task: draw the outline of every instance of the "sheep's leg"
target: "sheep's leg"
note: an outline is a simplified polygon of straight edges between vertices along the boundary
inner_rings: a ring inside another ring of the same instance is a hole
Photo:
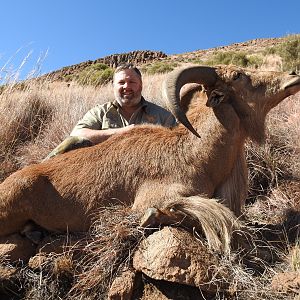
[[[152,207],[161,208],[166,205],[170,202],[185,195],[188,195],[188,190],[182,185],[177,183],[169,184],[164,184],[160,182],[156,181],[148,181],[141,186],[137,192],[132,208],[134,211],[145,212],[148,208]]]
[[[135,198],[134,204],[132,208],[135,211],[141,212],[143,215],[140,221],[140,226],[145,227],[156,227],[161,224],[165,225],[169,225],[177,223],[182,220],[182,216],[173,213],[172,209],[168,208],[168,204],[180,199],[187,194],[186,190],[182,185],[178,184],[171,184],[167,185],[154,181],[143,183]]]
[[[74,202],[71,195],[62,197],[58,190],[49,182],[48,178],[31,169],[24,169],[13,174],[0,184],[0,236],[2,236],[22,231],[25,225],[31,220],[36,224],[49,231],[55,232],[72,231],[83,231],[87,230],[90,224],[90,219],[86,208],[78,202]],[[82,218],[86,215],[86,219]]]
[[[0,258],[7,257],[12,262],[16,261],[20,259],[24,261],[28,261],[30,257],[34,255],[36,252],[36,245],[34,244],[29,240],[25,237],[21,235],[16,233],[16,234],[9,235],[4,237],[0,237]]]
[[[28,198],[27,191],[30,184],[28,180],[19,175],[21,172],[17,172],[12,175],[8,177],[5,181],[0,184],[0,236],[4,236],[10,234],[15,233],[20,231],[30,219],[31,204]]]
[[[202,232],[206,238],[210,247],[216,250],[228,251],[230,247],[230,242],[231,232],[239,227],[239,225],[231,210],[230,210],[214,199],[210,199],[199,195],[189,196],[184,194],[185,189],[180,185],[165,185],[158,183],[148,183],[138,193],[133,206],[133,210],[145,213],[141,220],[141,226],[145,227],[149,226],[156,227],[160,225],[176,225],[192,231]]]

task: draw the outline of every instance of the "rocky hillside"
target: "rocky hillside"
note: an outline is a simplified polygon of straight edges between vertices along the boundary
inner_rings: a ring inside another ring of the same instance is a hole
[[[60,69],[42,76],[42,78],[47,78],[55,81],[60,80],[66,81],[74,79],[74,75],[78,79],[81,73],[87,70],[91,73],[91,69],[97,69],[97,66],[101,65],[103,70],[103,65],[113,69],[119,65],[126,62],[130,62],[143,68],[145,66],[157,63],[165,63],[167,64],[172,62],[181,63],[189,63],[187,62],[198,63],[211,61],[216,54],[225,53],[247,53],[247,55],[257,56],[261,58],[268,49],[271,55],[277,51],[271,51],[286,43],[290,37],[282,37],[280,38],[276,38],[256,39],[238,43],[202,50],[202,49],[180,54],[168,55],[160,51],[143,50],[141,51],[132,51],[127,53],[113,54],[99,59],[86,61]],[[299,39],[299,35],[294,36]],[[170,71],[169,67],[166,71]],[[265,60],[264,63],[268,63]]]
[[[242,51],[250,53],[255,53],[264,51],[267,48],[277,46],[285,42],[287,38],[281,37],[283,38],[273,38],[257,39],[251,40],[244,42],[238,43],[234,43],[229,45],[216,47],[214,48],[203,50],[198,50],[188,53],[181,54],[177,55],[173,55],[173,57],[182,57],[186,58],[186,57],[190,58],[193,57],[208,58],[215,52],[220,50],[223,51]]]
[[[130,62],[136,65],[139,65],[150,62],[167,58],[168,56],[162,52],[158,51],[150,51],[133,51],[126,53],[119,54],[115,54],[94,60],[91,60],[74,65],[68,66],[56,71],[46,74],[45,76],[53,80],[63,80],[68,76],[76,74],[81,72],[87,68],[93,65],[98,64],[103,64],[109,66],[107,67],[115,68],[119,65],[123,63]]]

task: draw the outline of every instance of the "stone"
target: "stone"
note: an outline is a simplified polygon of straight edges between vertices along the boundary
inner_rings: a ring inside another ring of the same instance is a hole
[[[206,291],[220,291],[228,288],[228,285],[221,279],[228,277],[225,270],[220,265],[217,256],[208,250],[205,244],[196,239],[193,235],[182,229],[169,227],[164,227],[162,230],[155,232],[147,238],[143,240],[133,257],[133,267],[137,270],[156,280],[163,280],[198,287]]]
[[[272,289],[279,292],[288,293],[294,293],[298,294],[300,290],[300,272],[295,271],[291,271],[289,272],[285,272],[276,274],[273,278],[271,284]]]
[[[135,271],[131,270],[127,270],[123,272],[120,275],[115,278],[110,288],[108,295],[108,299],[111,300],[130,300],[132,297],[133,290],[135,285],[136,273]]]

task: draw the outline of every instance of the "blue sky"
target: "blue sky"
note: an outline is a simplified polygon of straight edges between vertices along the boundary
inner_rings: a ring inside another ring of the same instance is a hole
[[[176,54],[226,45],[233,43],[246,41],[257,38],[281,37],[286,35],[300,33],[300,0],[208,0],[204,1],[198,0],[153,0],[149,1],[139,0],[47,0],[9,0],[1,2],[0,19],[1,40],[0,45],[0,69],[17,70],[22,62],[27,61],[21,69],[21,77],[26,77],[29,71],[35,69],[45,73],[88,60],[92,60],[116,53],[122,53],[137,50],[153,50],[162,51],[167,54]]]

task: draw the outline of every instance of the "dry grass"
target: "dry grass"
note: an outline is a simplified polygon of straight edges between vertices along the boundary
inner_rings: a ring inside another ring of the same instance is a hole
[[[130,264],[135,248],[143,237],[144,233],[138,226],[138,216],[129,212],[127,208],[121,207],[109,207],[98,212],[101,214],[101,219],[97,219],[91,230],[91,236],[85,246],[80,248],[84,254],[78,262],[78,266],[80,266],[80,274],[75,277],[76,282],[68,294],[73,299],[105,299],[109,288],[114,278],[121,272],[131,267]]]
[[[102,221],[97,221],[89,235],[69,251],[62,254],[50,254],[43,256],[37,268],[18,266],[18,273],[13,284],[15,296],[10,292],[11,298],[22,299],[105,299],[111,282],[120,271],[129,267],[132,253],[144,234],[137,226],[137,216],[129,214],[124,208],[107,208],[100,212]],[[75,123],[91,107],[97,103],[102,103],[113,97],[110,85],[95,88],[78,86],[74,83],[50,83],[46,82],[32,82],[22,89],[12,88],[4,90],[0,96],[0,113],[2,121],[0,125],[0,181],[12,172],[26,165],[39,162],[60,142],[67,137]],[[247,222],[261,225],[270,224],[274,225],[284,223],[286,212],[300,203],[299,194],[282,187],[287,181],[290,185],[300,181],[300,93],[278,106],[269,116],[267,140],[263,146],[258,146],[251,143],[247,144],[247,158],[249,166],[250,192],[245,217]],[[261,229],[256,228],[256,231],[251,233],[252,250],[246,253],[239,250],[233,253],[231,257],[222,259],[221,264],[229,271],[231,277],[223,279],[230,283],[230,291],[225,295],[220,293],[213,299],[292,299],[296,296],[269,289],[274,275],[287,270],[299,271],[300,267],[299,242],[290,245],[286,236],[285,246],[276,248],[275,244],[267,245]],[[144,97],[164,106],[161,102],[160,85],[165,75],[146,75],[144,79]],[[255,256],[271,253],[275,252],[273,261]],[[283,228],[280,236],[288,235]],[[269,247],[266,251],[262,251],[263,245]],[[296,230],[293,240],[298,239]],[[7,265],[4,261],[1,265]]]
[[[13,280],[14,292],[16,299],[36,300],[43,299],[47,300],[62,299],[107,299],[108,290],[114,278],[122,271],[129,268],[132,256],[136,247],[144,236],[144,231],[138,227],[138,216],[129,212],[127,208],[121,206],[104,208],[96,213],[101,215],[101,219],[95,215],[96,220],[88,234],[83,234],[74,245],[65,248],[64,252],[57,254],[52,252],[44,254],[43,250],[29,261],[28,265],[19,267],[14,276]],[[4,280],[8,270],[13,267],[6,261],[2,261],[0,264],[6,271],[0,269],[0,297],[2,290],[1,285],[9,286]],[[9,290],[5,290],[6,294],[11,294]]]
[[[31,82],[25,88],[20,90],[18,87],[5,89],[0,96],[0,116],[2,121],[0,125],[0,163],[2,167],[0,174],[1,180],[10,173],[26,165],[39,162],[59,143],[68,136],[72,128],[88,109],[97,103],[101,103],[113,97],[109,87],[103,87],[100,92],[98,89],[90,87],[83,87],[75,85],[69,87],[66,83]]]
[[[292,270],[293,271],[300,272],[300,241],[298,241],[295,246],[291,249],[290,254],[290,267]]]

